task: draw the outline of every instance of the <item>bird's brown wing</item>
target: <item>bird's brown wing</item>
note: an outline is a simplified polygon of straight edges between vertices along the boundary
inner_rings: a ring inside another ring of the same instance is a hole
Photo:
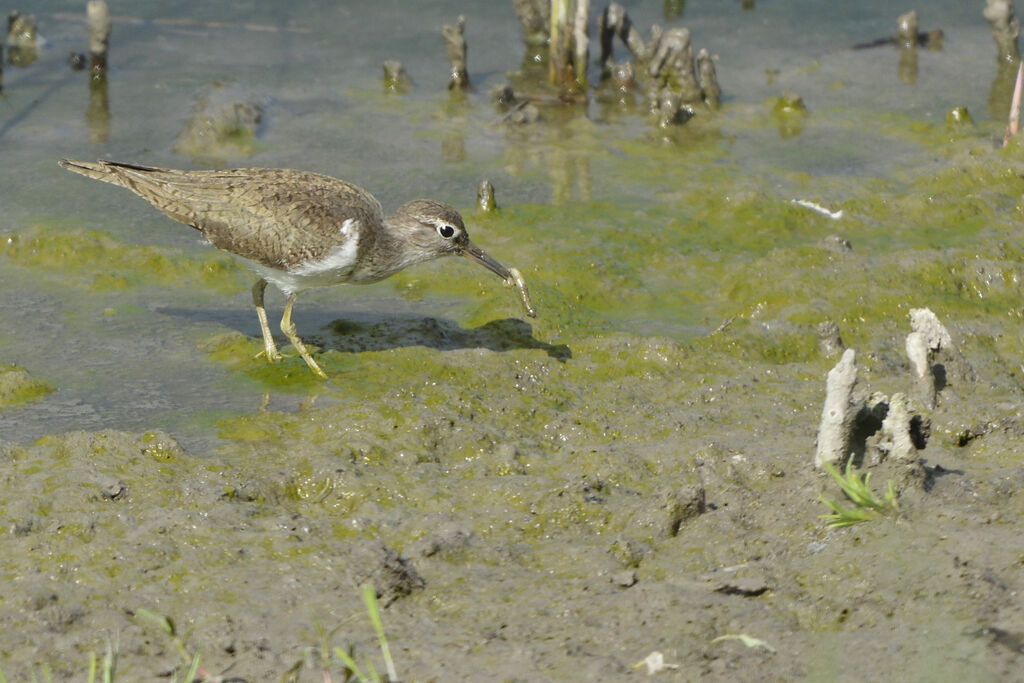
[[[361,188],[324,175],[286,169],[236,169],[201,171],[185,171],[114,162],[102,161],[97,164],[66,162],[62,166],[97,179],[126,187],[144,198],[171,218],[196,228],[217,247],[270,267],[287,269],[304,262],[319,259],[354,235],[353,230],[341,231],[347,220],[359,225],[377,224],[383,220],[382,207],[373,196]]]

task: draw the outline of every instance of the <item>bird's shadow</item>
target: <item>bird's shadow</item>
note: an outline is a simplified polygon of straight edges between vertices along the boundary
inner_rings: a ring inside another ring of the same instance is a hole
[[[324,347],[349,352],[377,351],[410,346],[421,346],[444,350],[482,348],[499,352],[522,349],[537,349],[545,351],[552,358],[564,362],[571,358],[571,351],[567,345],[553,345],[540,341],[533,336],[532,326],[526,322],[515,318],[493,320],[474,328],[463,328],[452,320],[423,316],[402,316],[364,321],[349,319],[336,319],[326,326],[332,334],[322,339]]]
[[[474,328],[465,328],[449,319],[409,314],[380,316],[355,312],[345,317],[326,320],[315,313],[294,316],[299,336],[305,341],[327,350],[355,353],[367,351],[378,351],[415,346],[421,346],[442,350],[481,348],[499,352],[524,349],[539,349],[562,363],[572,358],[571,348],[563,344],[554,345],[535,339],[531,325],[523,320],[512,318],[493,320]],[[239,311],[161,307],[159,313],[196,321],[215,322],[232,327],[246,334],[260,338],[259,328],[250,322],[256,315],[241,316]],[[271,326],[277,340],[281,344],[283,336],[272,320]]]

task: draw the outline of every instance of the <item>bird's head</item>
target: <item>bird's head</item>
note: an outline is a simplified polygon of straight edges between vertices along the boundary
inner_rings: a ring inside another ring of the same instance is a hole
[[[508,270],[471,241],[460,214],[449,205],[431,200],[417,199],[405,204],[396,211],[389,222],[403,244],[404,248],[413,252],[409,256],[411,261],[423,261],[449,255],[462,255],[492,271],[506,281],[512,276]]]

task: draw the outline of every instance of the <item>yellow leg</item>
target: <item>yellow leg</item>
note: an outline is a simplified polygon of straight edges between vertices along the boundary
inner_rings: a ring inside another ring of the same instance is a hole
[[[281,330],[300,354],[307,364],[312,372],[325,380],[327,376],[314,360],[297,334],[295,326],[291,319],[292,311],[297,295],[293,293],[288,295],[285,306],[281,322]]]
[[[278,351],[270,329],[268,319],[263,300],[264,291],[268,283],[265,279],[260,279],[252,288],[253,303],[255,305],[260,324],[265,347],[264,353],[270,362],[274,362],[279,361],[282,357]]]

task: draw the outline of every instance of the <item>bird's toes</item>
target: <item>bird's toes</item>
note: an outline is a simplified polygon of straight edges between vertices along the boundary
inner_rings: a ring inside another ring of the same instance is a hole
[[[265,357],[269,362],[273,363],[280,362],[284,356],[279,352],[275,350],[272,353],[270,350],[264,349],[257,353],[253,358],[257,359],[261,357]]]

